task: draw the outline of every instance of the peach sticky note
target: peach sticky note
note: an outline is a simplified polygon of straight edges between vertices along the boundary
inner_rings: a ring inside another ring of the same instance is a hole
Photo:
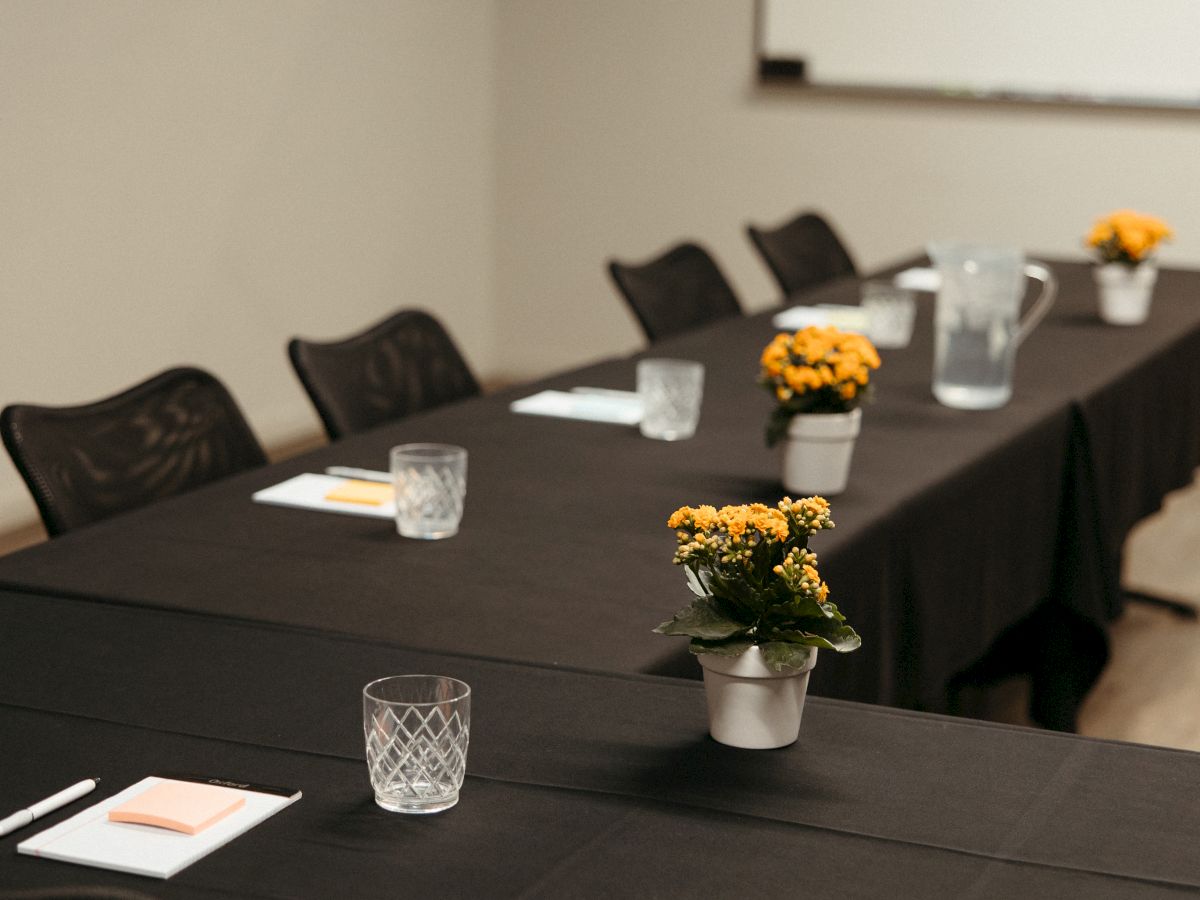
[[[348,480],[324,495],[326,500],[365,504],[378,506],[394,500],[394,487],[390,484],[360,480]]]
[[[174,830],[193,835],[202,831],[243,806],[246,798],[238,791],[230,788],[192,782],[164,780],[109,811],[108,818],[112,821],[150,825]]]

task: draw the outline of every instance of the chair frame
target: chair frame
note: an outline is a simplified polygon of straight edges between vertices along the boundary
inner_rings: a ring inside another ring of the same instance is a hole
[[[117,393],[89,403],[60,406],[32,404],[12,404],[0,411],[0,437],[14,465],[30,492],[49,536],[55,537],[74,529],[108,517],[98,517],[83,523],[69,524],[55,500],[61,493],[44,474],[37,460],[27,446],[22,419],[31,414],[41,417],[70,419],[83,415],[101,415],[110,410],[121,410],[147,396],[156,394],[174,382],[186,380],[199,381],[221,398],[230,413],[230,425],[244,441],[245,448],[258,457],[255,462],[264,466],[268,460],[239,406],[224,384],[211,373],[195,367],[183,366],[168,369]],[[114,515],[139,508],[132,506],[110,513]]]
[[[617,260],[610,260],[607,265],[609,275],[650,343],[704,324],[745,313],[728,279],[713,255],[704,247],[693,241],[683,241],[672,246],[661,253],[640,263],[628,263]],[[627,276],[629,272],[670,265],[671,260],[686,256],[703,257],[715,272],[720,284],[727,292],[733,304],[727,314],[719,315],[680,329],[665,331],[660,330],[646,315],[639,300],[635,299],[636,292],[630,284]]]
[[[308,361],[303,358],[306,347],[324,350],[372,345],[383,336],[391,333],[406,321],[421,321],[436,327],[453,350],[468,380],[469,388],[462,398],[481,394],[480,384],[450,334],[438,319],[427,311],[419,309],[401,309],[362,331],[345,338],[328,341],[317,341],[294,337],[287,343],[287,353],[293,369],[315,410],[330,440],[338,440],[359,430],[344,425],[338,413],[329,402],[326,391],[312,376]]]
[[[785,297],[817,286],[825,281],[815,281],[800,285],[789,284],[788,272],[779,263],[775,250],[769,245],[769,238],[802,225],[812,224],[818,226],[829,237],[838,257],[839,273],[851,276],[857,275],[857,268],[848,249],[826,217],[812,210],[805,210],[772,228],[750,224],[746,226],[747,236],[770,271]]]

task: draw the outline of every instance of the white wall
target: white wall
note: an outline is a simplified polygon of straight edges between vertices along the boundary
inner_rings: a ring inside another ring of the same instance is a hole
[[[0,402],[79,403],[101,397],[178,363],[199,364],[226,380],[263,442],[278,445],[318,431],[317,421],[285,358],[285,341],[294,334],[323,339],[343,336],[403,305],[423,305],[441,316],[483,376],[494,368],[492,306],[494,4],[469,0],[203,0],[197,2],[0,0]],[[0,529],[37,516],[6,455],[0,466]]]
[[[640,335],[603,272],[606,258],[645,259],[684,237],[698,238],[712,250],[749,308],[772,302],[773,284],[742,234],[748,219],[773,225],[804,206],[828,212],[862,265],[868,268],[911,254],[930,236],[960,236],[1018,243],[1036,252],[1082,257],[1081,238],[1097,216],[1125,204],[1164,216],[1180,237],[1161,257],[1177,264],[1200,264],[1200,203],[1192,183],[1200,148],[1200,114],[819,97],[788,90],[763,91],[755,85],[753,0],[607,0],[601,3],[505,0],[499,22],[497,297],[505,367],[516,374],[530,374],[640,345]]]
[[[316,421],[284,358],[288,336],[339,337],[401,305],[426,305],[443,318],[482,377],[528,377],[641,346],[640,334],[603,272],[607,258],[644,259],[686,236],[711,247],[749,309],[773,303],[774,285],[742,234],[748,219],[772,225],[804,206],[828,212],[866,269],[910,254],[928,237],[955,235],[1020,243],[1038,253],[1081,256],[1080,239],[1095,216],[1125,204],[1166,217],[1180,234],[1164,261],[1200,266],[1200,207],[1191,183],[1200,145],[1200,114],[834,98],[760,89],[753,80],[753,0],[202,0],[187,3],[0,0],[0,402],[86,402],[182,361],[206,366],[226,380],[269,446],[317,431]],[[22,485],[6,459],[0,463],[0,529],[35,517]]]

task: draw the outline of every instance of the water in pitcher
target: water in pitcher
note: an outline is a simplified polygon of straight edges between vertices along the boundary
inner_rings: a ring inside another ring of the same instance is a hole
[[[994,409],[1005,405],[1012,396],[1013,372],[1018,345],[1043,317],[1055,296],[1055,279],[1047,267],[1026,261],[1018,249],[953,242],[933,242],[929,248],[930,257],[938,268],[940,281],[935,310],[935,353],[932,389],[937,401],[952,408],[974,410]],[[1042,289],[1023,321],[1020,317],[1020,308],[1028,277],[1042,282]]]
[[[1012,380],[1016,349],[1016,315],[1007,316],[998,311],[993,315],[973,316],[976,310],[939,308],[935,352],[933,392],[938,401],[949,407],[961,409],[992,409],[1005,405],[1012,396]]]

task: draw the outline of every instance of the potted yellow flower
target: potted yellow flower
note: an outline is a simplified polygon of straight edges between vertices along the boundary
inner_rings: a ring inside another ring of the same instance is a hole
[[[1157,269],[1153,255],[1159,244],[1174,237],[1171,228],[1161,219],[1130,210],[1118,210],[1097,221],[1086,238],[1086,244],[1097,252],[1099,264],[1095,270],[1102,319],[1110,324],[1133,325],[1143,323],[1148,316],[1153,288],[1157,278]]]
[[[768,422],[766,436],[768,447],[784,440],[782,478],[785,489],[796,494],[836,495],[846,488],[854,444],[861,427],[861,402],[869,395],[871,371],[878,368],[881,361],[874,345],[863,335],[828,327],[810,326],[793,334],[779,333],[761,354],[760,383],[772,394],[777,404]]]
[[[677,546],[673,562],[683,567],[693,596],[692,603],[655,629],[660,634],[690,636],[690,649],[703,668],[712,738],[727,745],[755,749],[785,746],[797,739],[809,675],[820,647],[842,653],[857,649],[862,641],[828,597],[829,589],[817,570],[817,556],[808,549],[808,538],[820,530],[833,528],[828,501],[818,496],[794,501],[786,497],[774,508],[763,505],[681,507],[666,522],[676,532]]]

